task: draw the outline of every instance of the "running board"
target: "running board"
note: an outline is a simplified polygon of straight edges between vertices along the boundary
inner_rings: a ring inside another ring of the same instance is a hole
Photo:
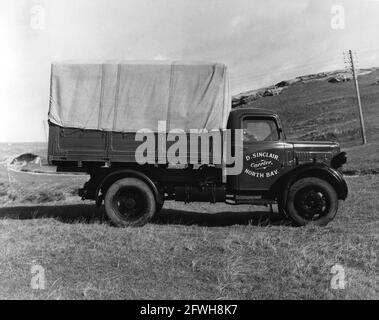
[[[227,203],[232,204],[240,205],[241,204],[245,204],[262,205],[277,204],[277,201],[268,199],[263,199],[259,196],[238,195],[235,195],[234,199],[234,203],[227,202]]]

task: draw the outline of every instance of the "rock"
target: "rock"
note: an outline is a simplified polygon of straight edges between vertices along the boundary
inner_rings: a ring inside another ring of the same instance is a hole
[[[289,86],[290,85],[289,81],[282,81],[280,82],[275,85],[275,86],[280,88]]]
[[[273,87],[268,89],[263,92],[263,97],[279,95],[284,88],[284,87]]]
[[[351,80],[351,77],[349,77],[345,75],[340,75],[338,76],[329,78],[328,81],[328,82],[333,83],[346,82]]]
[[[242,96],[238,98],[233,98],[232,101],[232,108],[240,106],[248,103],[248,100],[249,96]]]
[[[330,79],[329,77],[328,82],[332,83],[336,83],[341,82],[341,80],[337,78],[333,77],[331,78]]]

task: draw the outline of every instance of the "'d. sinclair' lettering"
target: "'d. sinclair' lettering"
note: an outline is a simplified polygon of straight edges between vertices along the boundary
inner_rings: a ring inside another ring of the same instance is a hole
[[[247,155],[245,156],[247,161],[258,158],[270,158],[279,161],[279,156],[277,154],[266,152],[259,152],[251,154],[251,156]]]

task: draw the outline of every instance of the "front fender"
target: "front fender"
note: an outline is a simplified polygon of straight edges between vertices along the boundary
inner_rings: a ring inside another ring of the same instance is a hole
[[[348,192],[348,188],[346,182],[344,178],[340,172],[322,163],[308,163],[297,167],[291,170],[281,177],[274,185],[271,191],[277,195],[284,190],[284,195],[282,192],[283,199],[287,198],[289,187],[296,181],[302,178],[307,177],[317,177],[325,180],[329,182],[335,189],[339,199],[344,200],[347,198]]]

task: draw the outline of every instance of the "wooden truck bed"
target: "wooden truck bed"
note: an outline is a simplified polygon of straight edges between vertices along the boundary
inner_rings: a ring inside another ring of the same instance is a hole
[[[65,163],[74,162],[79,165],[84,162],[96,162],[125,163],[136,162],[135,157],[136,148],[143,142],[139,141],[135,141],[135,132],[125,132],[125,133],[106,131],[61,127],[49,122],[49,133],[48,156],[48,161],[50,165],[55,165]],[[189,135],[187,135],[187,164],[194,160],[190,159],[191,155],[189,151],[190,146],[189,141]],[[213,146],[210,142],[209,155],[210,163],[213,163]],[[198,163],[201,164],[201,149],[199,142],[198,151]],[[168,140],[166,144],[167,150],[174,142]],[[156,150],[155,155],[159,154]]]

